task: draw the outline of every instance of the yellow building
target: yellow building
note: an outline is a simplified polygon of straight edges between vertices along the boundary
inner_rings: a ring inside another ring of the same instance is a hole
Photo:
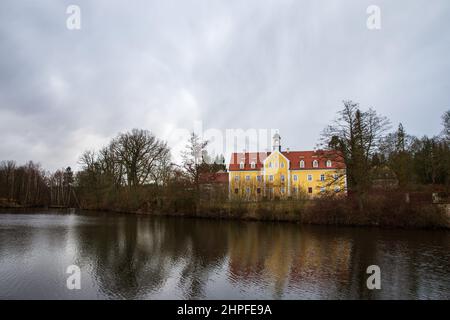
[[[311,197],[327,194],[346,194],[346,174],[345,165],[341,156],[335,151],[324,150],[312,151],[281,151],[281,138],[278,133],[273,136],[273,152],[252,152],[232,153],[229,165],[229,194],[231,199],[238,198],[251,200],[270,199],[282,199],[295,198],[307,195]]]

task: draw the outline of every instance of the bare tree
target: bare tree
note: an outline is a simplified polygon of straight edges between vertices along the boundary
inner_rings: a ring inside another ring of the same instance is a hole
[[[162,161],[166,161],[170,154],[169,148],[167,147],[167,143],[158,139],[150,132],[146,130],[134,129],[130,132],[119,134],[119,136],[113,141],[112,146],[116,159],[123,167],[125,171],[127,184],[131,187],[145,184],[146,183],[152,182],[152,172],[158,169]]]
[[[205,149],[209,141],[202,141],[199,136],[193,132],[192,132],[186,146],[186,150],[182,152],[183,167],[189,178],[193,184],[195,188],[197,196],[199,194],[200,184],[200,177],[202,166],[203,160],[203,156],[205,153]]]
[[[448,140],[450,140],[450,110],[449,110],[445,112],[442,117],[442,123],[444,127],[443,132],[444,137]]]
[[[348,187],[353,191],[362,192],[368,188],[370,184],[370,162],[371,158],[378,149],[386,131],[389,127],[389,122],[387,118],[379,115],[372,108],[365,111],[361,111],[358,103],[351,101],[343,101],[345,107],[339,112],[337,117],[332,124],[325,128],[322,134],[322,146],[328,149],[337,150],[341,159],[345,162],[347,170]]]

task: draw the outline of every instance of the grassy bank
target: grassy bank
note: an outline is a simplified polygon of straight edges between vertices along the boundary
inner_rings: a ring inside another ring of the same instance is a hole
[[[218,200],[212,201],[201,201],[197,202],[189,198],[180,198],[174,199],[162,197],[153,201],[147,201],[135,199],[131,202],[123,201],[116,201],[112,204],[104,203],[100,206],[88,206],[83,208],[90,209],[129,213],[224,219],[258,220],[265,221],[283,221],[310,224],[354,226],[367,226],[413,228],[441,228],[450,229],[450,222],[449,205],[440,205],[429,202],[407,203],[402,195],[388,194],[372,195],[357,199],[349,197],[343,198],[323,198],[312,200],[263,201],[255,202]]]
[[[235,203],[230,202],[222,204],[205,203],[200,205],[195,216],[215,218],[227,218],[253,220],[286,221],[296,222],[304,224],[338,225],[349,226],[368,226],[414,228],[450,228],[450,218],[445,205],[396,203],[388,199],[372,198],[364,201],[362,211],[356,202],[342,199],[330,200],[285,201],[273,202]]]

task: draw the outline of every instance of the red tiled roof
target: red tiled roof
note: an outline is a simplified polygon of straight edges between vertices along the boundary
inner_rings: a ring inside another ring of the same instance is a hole
[[[228,172],[219,172],[215,173],[204,173],[200,174],[199,178],[199,182],[202,183],[228,183],[229,181],[229,176]]]
[[[337,151],[319,150],[317,151],[284,151],[280,152],[290,161],[290,170],[304,169],[302,170],[315,169],[341,169],[346,168],[342,157]],[[263,166],[263,162],[272,152],[251,153],[245,152],[247,153],[232,153],[229,166],[229,171],[243,171],[260,170]],[[314,169],[313,164],[314,159],[318,161],[318,167]],[[305,164],[304,168],[300,168],[300,160],[304,160]],[[331,159],[331,167],[326,167],[326,161]],[[240,169],[240,163],[244,162],[244,169]],[[250,167],[253,161],[255,164],[255,168]]]

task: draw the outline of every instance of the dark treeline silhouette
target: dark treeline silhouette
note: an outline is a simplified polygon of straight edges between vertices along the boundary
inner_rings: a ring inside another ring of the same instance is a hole
[[[182,165],[176,165],[170,161],[170,151],[166,143],[156,138],[150,131],[134,129],[129,132],[121,133],[106,146],[98,152],[88,151],[83,154],[80,160],[82,170],[76,174],[76,183],[81,204],[84,208],[99,209],[110,209],[120,211],[174,211],[183,210],[187,213],[195,212],[200,195],[200,177],[202,173],[218,171],[225,168],[223,156],[216,156],[215,163],[211,161],[206,151],[207,141],[202,141],[196,134],[192,133],[182,157]]]
[[[24,165],[19,166],[13,161],[2,161],[0,164],[0,199],[4,202],[11,204],[20,204],[34,206],[40,206],[49,203],[49,185],[47,177],[44,171],[39,165],[32,162],[31,161]]]
[[[42,169],[40,165],[30,161],[24,165],[17,165],[15,161],[0,161],[0,206],[13,207],[19,206],[32,207],[54,206],[65,207],[72,207],[76,206],[78,201],[73,187],[74,179],[72,170],[69,166],[64,170],[58,170],[53,173],[49,173]]]
[[[419,190],[426,186],[439,190],[449,191],[450,183],[450,150],[449,146],[450,138],[450,110],[442,116],[443,126],[442,132],[438,135],[431,137],[424,136],[420,138],[407,134],[401,122],[394,132],[386,133],[391,126],[388,119],[378,114],[372,109],[362,110],[357,102],[344,101],[344,107],[339,113],[334,122],[323,130],[321,145],[323,148],[339,150],[347,167],[348,191],[362,195],[374,187],[374,181],[389,177],[396,182],[395,187],[408,191]]]

